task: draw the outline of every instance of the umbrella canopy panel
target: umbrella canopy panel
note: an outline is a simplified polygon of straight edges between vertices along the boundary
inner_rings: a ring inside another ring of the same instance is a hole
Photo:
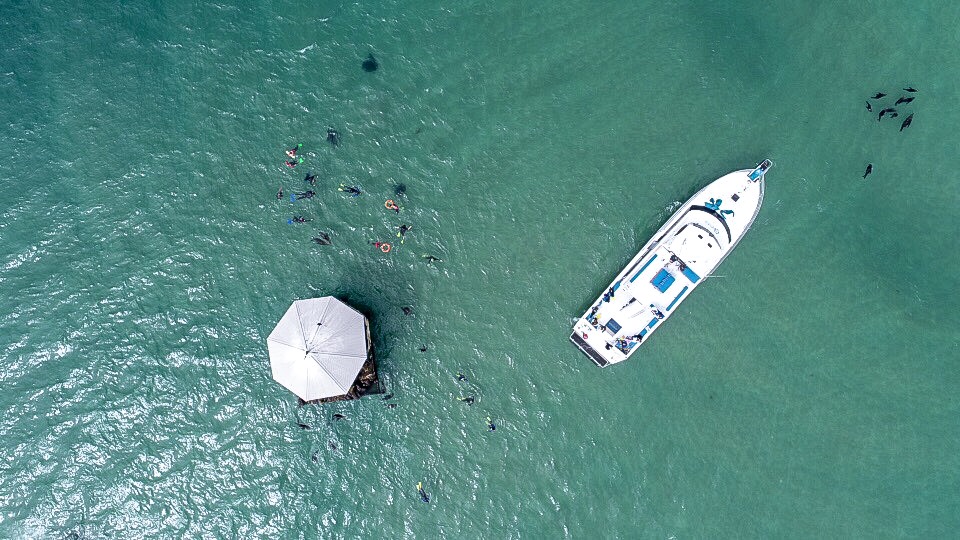
[[[272,371],[275,380],[307,401],[342,395],[348,392],[367,359],[368,352],[366,317],[334,297],[324,297],[315,299],[299,300],[292,304],[267,339]]]

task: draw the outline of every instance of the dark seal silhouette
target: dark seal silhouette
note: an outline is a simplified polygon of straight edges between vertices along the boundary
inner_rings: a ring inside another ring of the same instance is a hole
[[[866,168],[864,175],[863,173],[863,178],[865,178],[872,173],[873,167],[873,165],[872,164],[868,164]]]
[[[870,112],[874,111],[873,110],[871,105],[869,102],[865,102],[866,104],[866,109]]]
[[[315,243],[319,245],[331,245],[331,240],[329,234],[324,232],[320,232],[317,237],[315,237],[311,240]]]
[[[895,105],[906,104],[910,103],[911,102],[916,98],[912,97],[900,97],[895,103]]]
[[[907,87],[903,89],[905,90],[903,91],[910,92],[917,92],[918,90],[912,87]]]
[[[912,112],[903,122],[901,126],[899,131],[901,131],[902,132],[905,128],[910,126],[912,122],[912,119],[914,115]]]
[[[872,96],[872,99],[879,99],[886,96],[887,94],[879,92]]]
[[[892,108],[886,108],[882,110],[881,110],[878,116],[878,121],[879,121],[888,113],[892,113],[896,111],[896,109]]]
[[[372,53],[368,55],[367,59],[363,61],[362,66],[363,70],[367,72],[375,72],[379,67],[379,65]]]
[[[332,145],[337,146],[339,143],[339,133],[332,128],[327,128],[327,141],[331,143]]]

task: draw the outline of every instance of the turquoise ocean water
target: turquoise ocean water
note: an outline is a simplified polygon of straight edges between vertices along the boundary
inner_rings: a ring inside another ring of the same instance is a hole
[[[508,2],[207,3],[135,1],[85,6],[56,0],[0,4],[0,440],[0,538],[839,538],[948,537],[960,530],[960,358],[958,97],[960,4],[945,2]],[[766,157],[775,160],[759,220],[735,252],[628,363],[599,370],[566,340],[572,323],[677,205],[709,181]],[[292,300],[329,294],[346,299],[372,316],[381,377],[398,406],[389,410],[379,398],[307,408],[271,379],[264,339]],[[319,173],[318,197],[296,203],[274,198],[277,188],[302,192],[307,169]],[[875,118],[908,84],[920,90],[896,120]],[[382,208],[399,182],[408,188],[399,217]],[[282,150],[302,141],[304,164],[287,170]],[[868,114],[863,101],[878,90],[891,94]],[[363,186],[362,197],[343,197],[339,183]],[[401,246],[393,235],[401,222],[415,226]],[[384,256],[368,242],[392,239],[396,247]],[[342,133],[336,149],[324,141],[328,125]],[[374,74],[360,68],[369,52],[381,62]],[[331,247],[309,242],[319,230],[331,234]],[[429,506],[418,501],[417,481],[432,495]],[[287,225],[293,214],[315,219],[306,225]],[[914,125],[898,133],[899,122],[912,111]],[[476,395],[472,408],[455,398]]]

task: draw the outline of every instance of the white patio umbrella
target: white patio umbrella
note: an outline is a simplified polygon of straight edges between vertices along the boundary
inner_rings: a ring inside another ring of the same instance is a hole
[[[356,379],[368,356],[367,320],[362,314],[332,296],[294,301],[266,340],[274,379],[306,401],[343,395],[347,393]]]

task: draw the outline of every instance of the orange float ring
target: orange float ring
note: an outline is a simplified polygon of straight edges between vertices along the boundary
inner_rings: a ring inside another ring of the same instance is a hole
[[[396,203],[392,200],[386,200],[385,203],[385,208],[392,210],[393,210],[397,207]]]
[[[382,243],[380,246],[380,250],[384,253],[389,253],[391,250],[391,245],[388,243]]]

